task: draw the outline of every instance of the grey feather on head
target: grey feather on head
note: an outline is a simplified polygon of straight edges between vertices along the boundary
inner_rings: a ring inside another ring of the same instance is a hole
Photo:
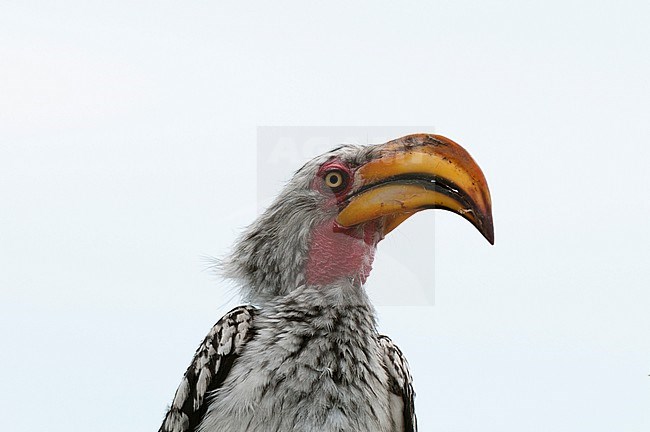
[[[246,229],[236,242],[230,255],[219,264],[223,276],[237,282],[243,298],[252,302],[260,302],[288,294],[305,283],[305,267],[312,230],[315,225],[336,216],[336,208],[327,208],[322,205],[328,197],[311,187],[313,181],[322,165],[336,157],[352,166],[358,166],[373,158],[373,146],[344,145],[312,159],[299,169],[268,208],[250,225]]]

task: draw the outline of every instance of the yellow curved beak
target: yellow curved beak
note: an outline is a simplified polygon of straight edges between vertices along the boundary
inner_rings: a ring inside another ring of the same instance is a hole
[[[347,227],[384,217],[384,234],[388,233],[413,214],[421,210],[435,208],[448,210],[458,214],[473,224],[490,243],[494,245],[494,235],[490,193],[482,171],[466,150],[451,140],[440,135],[418,134],[403,137],[379,146],[377,157],[356,170],[355,181],[358,185],[338,215],[337,222],[342,226]]]

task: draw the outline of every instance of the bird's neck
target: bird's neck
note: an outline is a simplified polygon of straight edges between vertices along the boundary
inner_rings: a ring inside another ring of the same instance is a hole
[[[381,240],[381,231],[374,222],[351,228],[340,228],[333,218],[321,219],[313,218],[311,222],[305,222],[304,218],[291,212],[269,211],[250,227],[235,246],[232,255],[221,263],[222,275],[238,281],[244,298],[254,303],[261,303],[278,296],[284,296],[303,286],[316,286],[325,291],[336,291],[338,286],[353,286],[360,291],[370,272],[377,243]]]
[[[260,304],[261,309],[268,309],[280,312],[300,311],[316,309],[320,310],[343,311],[353,309],[358,309],[362,315],[367,316],[370,320],[374,322],[375,316],[375,312],[371,302],[364,289],[350,281],[340,280],[327,286],[305,285],[298,287],[286,295],[268,299]]]

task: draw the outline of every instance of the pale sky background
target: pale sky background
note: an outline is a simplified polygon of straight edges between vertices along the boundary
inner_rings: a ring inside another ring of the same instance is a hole
[[[9,431],[155,431],[200,339],[236,300],[206,267],[204,256],[224,256],[238,232],[258,214],[258,176],[270,171],[257,165],[258,126],[430,126],[466,147],[483,168],[493,193],[496,245],[491,248],[469,224],[451,213],[417,215],[381,244],[370,283],[378,286],[389,271],[380,262],[418,252],[436,259],[423,273],[435,282],[435,304],[403,305],[404,286],[381,292],[380,327],[398,343],[411,361],[416,390],[421,431],[649,432],[650,428],[650,121],[650,3],[644,1],[466,2],[271,2],[228,6],[206,1],[86,1],[38,2],[25,0],[0,3],[0,428]],[[284,165],[274,175],[287,179],[298,166]],[[395,265],[403,281],[414,271]]]

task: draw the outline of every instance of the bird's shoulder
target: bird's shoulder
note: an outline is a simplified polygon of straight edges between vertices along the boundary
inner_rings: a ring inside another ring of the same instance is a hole
[[[207,393],[219,387],[226,377],[234,362],[253,333],[252,326],[257,309],[249,305],[243,305],[233,309],[223,316],[211,329],[198,348],[190,365],[184,375],[159,431],[160,432],[188,432],[194,430],[200,421],[206,409],[204,401]]]
[[[415,393],[413,387],[413,382],[408,363],[404,355],[397,345],[387,336],[383,335],[378,335],[378,342],[381,348],[383,364],[389,378],[390,391],[402,399],[403,430],[407,432],[413,432],[417,431],[417,422],[414,404]]]

